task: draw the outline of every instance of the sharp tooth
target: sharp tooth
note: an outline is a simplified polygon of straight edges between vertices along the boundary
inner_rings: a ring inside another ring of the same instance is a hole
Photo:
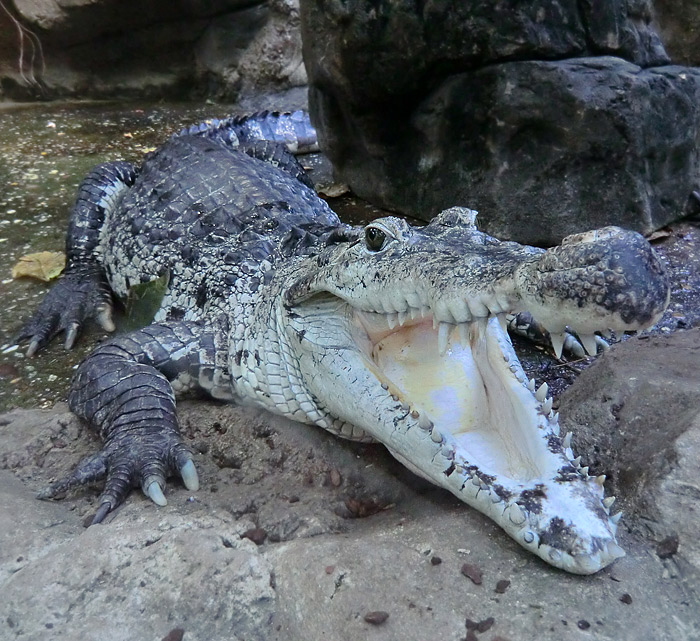
[[[535,397],[540,403],[546,399],[548,390],[548,384],[544,381],[541,386],[537,390],[535,393]]]
[[[504,333],[507,333],[508,329],[508,325],[506,315],[505,313],[498,313],[497,316],[499,322]]]
[[[594,335],[585,335],[579,334],[579,338],[586,351],[590,355],[595,356],[597,352],[597,343]]]
[[[577,457],[571,461],[572,465],[578,468],[579,467],[581,466],[581,462],[582,458],[583,457],[579,456]]]
[[[610,542],[607,546],[608,555],[616,559],[626,556],[625,552],[618,544],[614,542]]]
[[[438,343],[439,353],[441,356],[445,354],[447,350],[448,342],[451,332],[454,326],[447,323],[442,322],[439,323],[438,336]]]
[[[430,307],[426,306],[421,306],[420,311],[421,317],[424,317],[430,314],[431,312]]]
[[[615,496],[611,496],[604,499],[603,500],[603,504],[605,508],[609,510],[615,502],[616,498]]]
[[[546,399],[542,406],[542,411],[544,414],[548,414],[552,409],[553,403],[553,398],[549,397],[551,398]]]
[[[529,390],[534,393],[535,391],[536,386],[536,382],[534,378],[530,378],[528,382],[528,386],[527,384]]]
[[[581,474],[584,478],[588,477],[589,473],[589,467],[587,466],[585,466],[580,468],[580,472]]]
[[[407,312],[403,311],[402,312],[398,312],[398,322],[400,326],[403,326],[406,320],[407,316]]]
[[[434,427],[430,434],[431,438],[432,441],[436,443],[441,443],[443,439],[443,437],[441,433],[436,429]]]
[[[602,488],[604,485],[606,479],[606,475],[602,474],[604,475],[600,475],[595,478],[595,482]]]
[[[393,330],[396,326],[398,322],[398,316],[396,313],[386,314],[386,318],[389,328]]]
[[[566,335],[562,333],[550,333],[550,338],[555,355],[557,359],[560,359],[561,357]]]
[[[610,516],[610,520],[614,525],[618,524],[622,516],[623,512],[621,511],[614,515]]]
[[[410,313],[411,319],[414,320],[420,312],[420,310],[419,309],[415,307],[411,307],[409,311]]]
[[[569,449],[571,445],[572,436],[572,432],[567,432],[562,442],[562,447],[565,449]]]

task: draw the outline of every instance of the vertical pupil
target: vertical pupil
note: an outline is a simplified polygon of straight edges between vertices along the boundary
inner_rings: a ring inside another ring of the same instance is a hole
[[[366,233],[367,244],[370,249],[376,250],[380,249],[382,245],[385,238],[384,233],[379,230],[375,228],[369,228]]]

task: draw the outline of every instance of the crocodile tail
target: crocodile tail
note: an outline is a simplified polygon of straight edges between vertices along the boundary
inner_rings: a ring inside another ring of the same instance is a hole
[[[307,112],[299,110],[292,112],[278,112],[262,111],[243,116],[235,116],[221,120],[215,119],[185,128],[179,132],[176,136],[191,135],[207,137],[224,143],[232,147],[238,147],[241,143],[272,142],[284,145],[291,153],[300,154],[318,151],[317,135]]]

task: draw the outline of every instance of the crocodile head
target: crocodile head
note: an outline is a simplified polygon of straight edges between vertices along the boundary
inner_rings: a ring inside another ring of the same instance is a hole
[[[617,516],[610,516],[612,498],[604,499],[603,477],[593,478],[572,451],[570,436],[562,435],[545,384],[538,388],[525,375],[504,326],[504,314],[528,310],[551,332],[555,341],[567,327],[579,333],[584,345],[590,345],[594,331],[611,329],[619,332],[645,328],[656,322],[667,305],[669,292],[664,271],[652,249],[639,234],[611,227],[566,238],[561,245],[547,251],[495,239],[476,230],[474,211],[453,207],[420,229],[394,217],[378,219],[364,228],[350,228],[344,242],[333,243],[288,274],[278,325],[285,328],[288,353],[305,399],[300,405],[306,419],[351,438],[367,435],[383,443],[397,459],[417,473],[442,486],[498,523],[512,538],[554,566],[579,574],[592,574],[624,554],[616,542]]]

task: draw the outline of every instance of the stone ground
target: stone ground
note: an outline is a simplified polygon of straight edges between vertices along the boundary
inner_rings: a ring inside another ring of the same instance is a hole
[[[518,546],[486,518],[408,472],[378,446],[346,443],[316,429],[252,410],[192,399],[179,405],[183,431],[196,453],[202,489],[193,496],[174,480],[168,487],[169,506],[157,509],[137,492],[101,526],[83,527],[96,509],[97,489],[85,489],[57,502],[38,502],[33,494],[97,447],[97,442],[61,402],[49,410],[14,410],[0,416],[0,639],[100,639],[105,641],[138,639],[347,641],[359,639],[527,641],[652,639],[664,641],[697,641],[700,637],[700,489],[696,477],[700,452],[700,329],[681,329],[692,326],[694,292],[683,275],[674,285],[674,301],[685,290],[684,304],[670,309],[657,334],[628,338],[597,359],[559,399],[563,428],[574,431],[574,448],[591,466],[591,473],[608,473],[607,491],[615,493],[625,514],[619,538],[628,555],[593,577],[578,577],[553,569]],[[677,275],[693,266],[671,252],[664,253]],[[481,571],[484,580],[477,585],[460,571],[466,563]],[[683,239],[694,239],[692,225],[680,233]]]

